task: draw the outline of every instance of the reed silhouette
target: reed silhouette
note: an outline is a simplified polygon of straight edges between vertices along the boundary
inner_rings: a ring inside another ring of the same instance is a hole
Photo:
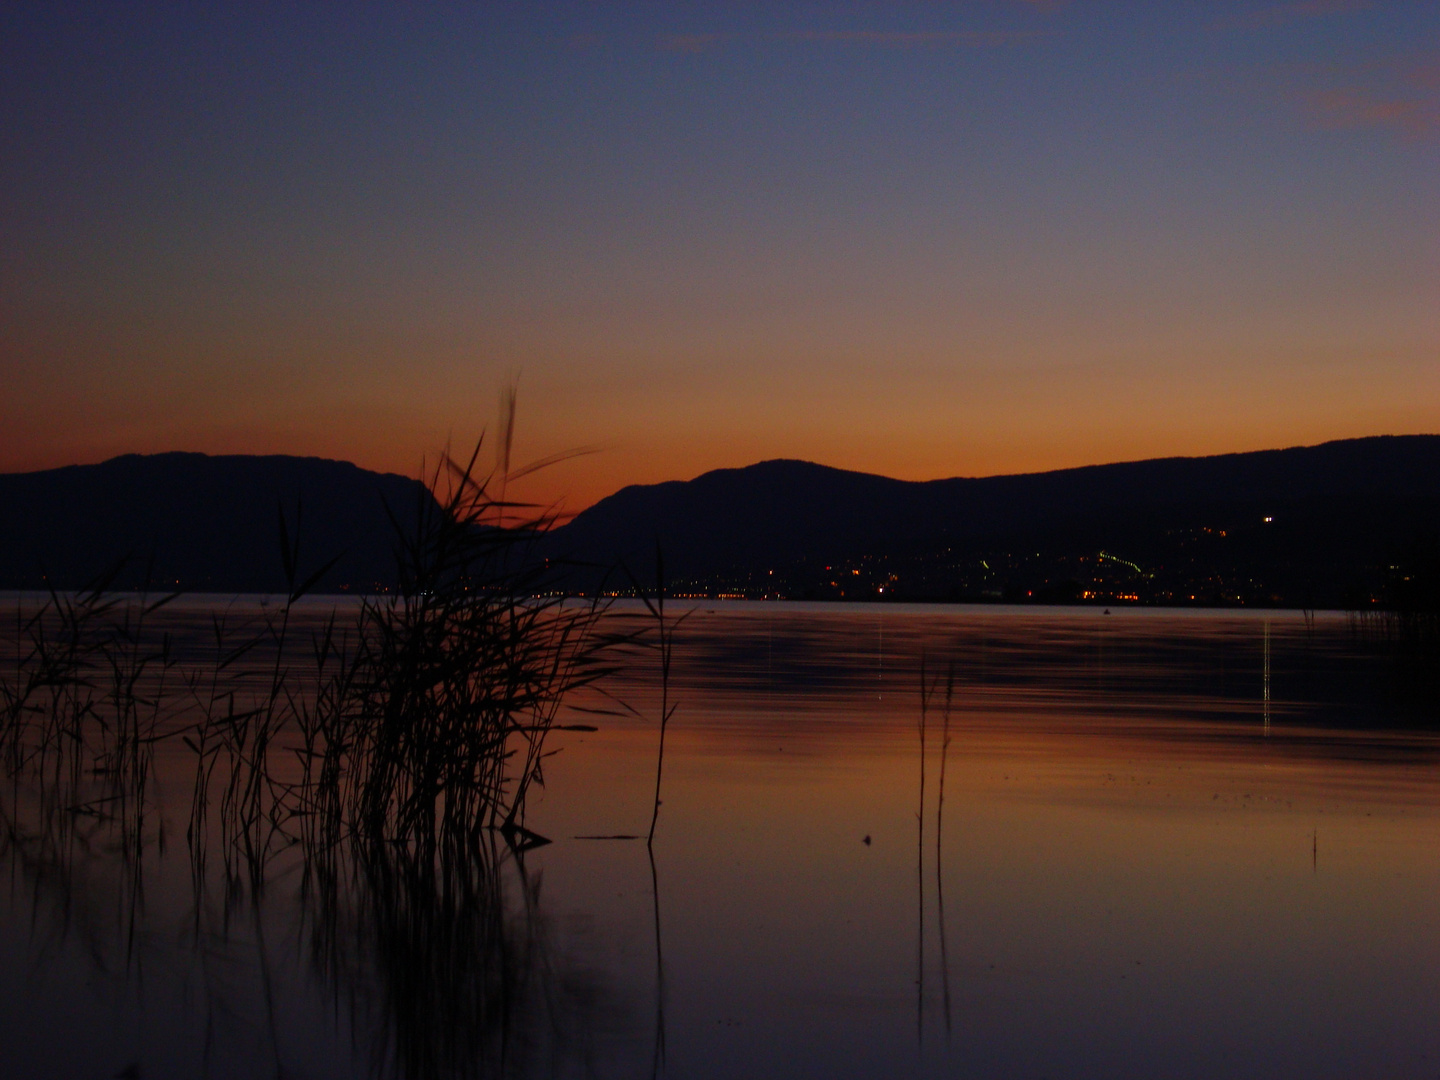
[[[648,845],[653,845],[661,804],[666,733],[678,704],[671,700],[670,684],[675,630],[696,610],[692,607],[678,617],[667,617],[665,608],[666,592],[665,562],[662,548],[658,540],[655,549],[655,587],[653,594],[626,570],[635,594],[641,601],[652,624],[649,628],[643,627],[623,637],[611,637],[611,643],[653,649],[659,659],[660,697],[658,721],[659,737],[652,815],[646,838]],[[653,628],[653,636],[646,632]]]
[[[554,512],[508,499],[507,483],[532,468],[510,469],[511,393],[494,469],[480,470],[483,439],[466,460],[443,454],[410,518],[391,512],[399,589],[317,619],[304,601],[339,556],[310,563],[304,558],[303,506],[277,515],[286,594],[248,619],[213,613],[207,637],[180,656],[160,618],[174,598],[110,592],[119,566],[78,593],[18,599],[8,661],[0,673],[0,818],[5,856],[48,880],[64,880],[77,852],[118,851],[131,869],[132,910],[138,910],[145,852],[164,840],[154,781],[156,746],[184,747],[192,763],[186,834],[197,934],[212,890],[260,904],[278,863],[301,877],[311,955],[318,973],[381,1040],[372,1049],[377,1073],[411,1077],[515,1075],[547,1071],[572,1042],[562,1030],[591,993],[555,971],[540,940],[539,883],[524,872],[524,852],[547,841],[525,827],[526,797],[544,784],[548,737],[558,729],[595,730],[558,719],[574,693],[613,672],[623,637],[600,631],[606,601],[575,599],[554,587],[554,568],[533,555],[534,543],[554,525]],[[668,671],[672,626],[658,600],[661,653]]]

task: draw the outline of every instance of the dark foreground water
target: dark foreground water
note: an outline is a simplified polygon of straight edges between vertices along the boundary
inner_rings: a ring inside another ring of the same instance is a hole
[[[442,896],[382,875],[361,892],[316,889],[302,867],[278,864],[262,887],[195,891],[183,836],[191,766],[178,746],[161,751],[165,822],[152,824],[142,857],[126,859],[101,831],[60,848],[6,846],[0,895],[0,1077],[670,1076],[675,1077],[1440,1077],[1440,738],[1410,728],[1381,667],[1358,656],[1343,617],[1292,613],[1186,613],[728,604],[703,606],[680,627],[662,805],[652,859],[643,840],[583,838],[644,833],[649,825],[657,739],[654,661],[642,659],[612,689],[640,714],[558,737],[526,824],[555,842],[517,857],[501,851],[484,883]],[[208,605],[193,600],[169,613],[179,638],[204,627]],[[935,691],[921,725],[921,656]],[[953,670],[947,746],[943,698]]]

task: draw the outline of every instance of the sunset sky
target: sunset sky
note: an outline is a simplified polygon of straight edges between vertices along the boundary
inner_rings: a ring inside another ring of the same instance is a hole
[[[467,444],[494,418],[499,386],[519,378],[519,459],[585,446],[599,450],[531,480],[532,495],[578,508],[619,487],[786,456],[913,479],[1035,470],[1133,458],[1248,450],[1373,434],[1440,431],[1440,2],[1241,0],[608,5],[572,4],[235,5],[5,4],[0,19],[0,471],[27,470],[159,450],[316,454],[407,474],[449,437]]]

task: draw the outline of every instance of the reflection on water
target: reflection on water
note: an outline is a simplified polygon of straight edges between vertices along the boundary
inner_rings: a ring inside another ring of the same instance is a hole
[[[0,922],[0,1076],[348,1076],[1422,1076],[1440,1073],[1440,798],[1440,739],[1408,729],[1340,618],[1258,614],[752,605],[702,607],[677,633],[663,811],[655,843],[575,837],[644,834],[652,811],[656,733],[652,721],[613,719],[595,733],[569,733],[528,810],[528,827],[556,841],[519,856],[500,846],[423,862],[385,848],[330,862],[282,859],[258,889],[216,877],[197,890],[183,845],[190,764],[164,743],[156,762],[160,803],[137,845],[81,813],[47,829],[19,791],[7,797]],[[166,614],[182,664],[211,612],[195,599]],[[642,664],[611,690],[652,718],[659,680]]]
[[[258,894],[237,887],[196,894],[177,854],[156,848],[129,862],[104,843],[76,842],[63,851],[12,831],[0,851],[10,875],[4,928],[7,959],[5,1072],[7,1076],[143,1075],[472,1077],[592,1074],[591,1064],[616,1058],[611,1043],[634,1027],[628,996],[572,943],[558,944],[542,901],[543,871],[531,871],[520,856],[491,847],[473,857],[420,861],[400,848],[368,850],[347,865],[286,867]]]

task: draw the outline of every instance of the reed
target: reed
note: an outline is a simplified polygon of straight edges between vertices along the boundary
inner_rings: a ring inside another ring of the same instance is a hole
[[[653,597],[631,579],[653,622],[655,633],[653,644],[659,658],[660,684],[659,739],[652,816],[647,834],[647,845],[653,845],[661,804],[662,784],[666,737],[669,722],[677,706],[671,699],[670,684],[675,630],[693,612],[693,608],[677,618],[667,619],[665,608],[666,583],[662,548],[657,540],[655,560],[656,586]]]
[[[504,499],[509,443],[492,470],[477,469],[483,441],[466,461],[444,454],[427,480],[432,496],[404,521],[392,511],[399,586],[395,593],[366,599],[349,618],[335,612],[309,635],[296,630],[296,608],[335,561],[302,573],[301,508],[278,519],[288,592],[256,623],[233,625],[217,613],[203,657],[182,670],[167,635],[150,624],[172,597],[131,599],[106,591],[113,574],[73,597],[54,593],[34,611],[17,607],[12,661],[0,677],[0,760],[14,790],[23,782],[45,812],[89,815],[120,827],[125,843],[135,845],[146,823],[156,743],[169,739],[185,745],[194,760],[187,833],[197,885],[205,880],[212,846],[219,842],[226,881],[248,876],[257,887],[271,858],[299,844],[308,858],[325,860],[344,842],[402,845],[432,860],[444,848],[486,857],[482,835],[493,831],[518,848],[543,841],[525,827],[525,799],[544,782],[547,741],[569,696],[613,670],[613,644],[597,629],[606,604],[563,596],[533,546],[555,522],[552,513]]]
[[[349,777],[348,801],[336,803],[369,838],[430,844],[437,836],[473,841],[484,828],[496,828],[513,842],[534,839],[524,828],[525,798],[533,786],[542,784],[546,742],[565,697],[609,671],[596,629],[603,602],[581,602],[547,594],[550,583],[527,549],[552,523],[544,516],[501,527],[502,517],[522,509],[490,495],[493,477],[475,477],[476,453],[464,466],[447,457],[431,483],[438,501],[422,505],[398,552],[401,583],[399,595],[365,602],[356,638],[359,648],[344,676],[353,689],[320,723],[325,744],[344,748],[332,771]]]
[[[258,614],[215,612],[203,638],[175,647],[164,620],[171,596],[153,599],[111,592],[112,573],[80,593],[19,602],[0,675],[0,852],[40,876],[54,877],[101,852],[125,852],[134,908],[142,894],[141,857],[161,826],[154,755],[162,744],[188,755],[186,831],[198,939],[218,902],[226,928],[237,900],[250,898],[263,967],[262,893],[281,871],[298,870],[311,959],[338,1001],[376,1033],[375,1072],[421,1077],[506,1074],[525,1058],[564,1058],[571,1033],[604,994],[554,978],[524,852],[545,840],[526,827],[526,800],[543,785],[554,731],[595,728],[561,720],[576,693],[605,679],[632,648],[656,649],[661,659],[661,742],[649,839],[658,822],[666,727],[676,708],[668,690],[676,620],[666,606],[663,581],[651,604],[655,628],[615,632],[602,625],[607,601],[565,595],[535,546],[556,521],[551,511],[510,500],[508,482],[538,466],[510,469],[511,393],[493,468],[481,468],[482,442],[466,460],[445,454],[424,478],[433,497],[410,511],[392,511],[398,588],[315,619],[308,596],[333,563],[305,558],[302,506],[277,515],[287,594]],[[658,963],[659,906],[651,852]]]
[[[2,811],[13,840],[37,835],[63,840],[74,835],[81,822],[106,821],[116,827],[113,840],[128,859],[137,856],[147,828],[153,786],[154,750],[174,709],[173,694],[177,663],[168,634],[151,632],[149,623],[174,596],[124,603],[105,593],[106,578],[77,595],[52,593],[30,611],[17,604],[12,642],[13,659],[0,683],[0,754],[10,794]]]

